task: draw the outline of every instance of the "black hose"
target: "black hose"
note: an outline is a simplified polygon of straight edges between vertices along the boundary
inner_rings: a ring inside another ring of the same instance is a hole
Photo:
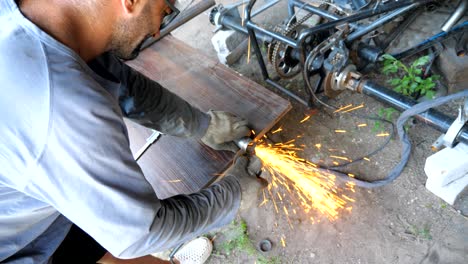
[[[420,114],[430,109],[444,104],[450,101],[464,97],[468,97],[468,89],[463,90],[465,91],[428,101],[417,104],[401,113],[397,121],[397,132],[402,145],[401,158],[399,162],[384,179],[373,181],[368,181],[352,178],[342,172],[331,169],[329,170],[340,179],[349,182],[351,182],[360,187],[369,188],[375,188],[384,186],[390,183],[400,176],[409,159],[411,151],[411,143],[407,134],[404,128],[406,121],[413,116]]]

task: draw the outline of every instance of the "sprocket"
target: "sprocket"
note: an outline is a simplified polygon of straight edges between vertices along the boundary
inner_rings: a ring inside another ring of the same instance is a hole
[[[301,72],[302,65],[300,63],[293,55],[294,49],[286,44],[280,41],[273,41],[269,47],[268,58],[270,62],[279,76],[284,79],[288,79],[292,78]],[[279,33],[292,39],[297,39],[301,31],[307,28],[303,23],[314,14],[308,14],[302,18],[295,23],[291,25],[281,26],[277,26],[274,30]],[[305,51],[306,53],[312,50],[313,46],[317,45],[322,39],[317,35],[306,38],[305,45]]]

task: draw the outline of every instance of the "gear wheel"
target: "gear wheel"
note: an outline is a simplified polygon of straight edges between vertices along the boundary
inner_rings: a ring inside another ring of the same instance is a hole
[[[293,57],[294,49],[280,41],[273,41],[269,46],[268,58],[270,62],[279,76],[284,79],[288,79],[292,78],[301,72],[301,66],[299,61]],[[295,23],[291,25],[281,26],[277,26],[274,30],[279,33],[283,34],[283,35],[296,40],[300,34],[300,32],[308,27],[301,25],[314,14],[310,13],[305,16]],[[306,53],[312,50],[313,46],[317,45],[321,38],[318,36],[309,36],[305,41],[305,49]]]

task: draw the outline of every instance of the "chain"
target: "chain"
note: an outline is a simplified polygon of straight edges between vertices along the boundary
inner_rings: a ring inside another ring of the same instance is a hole
[[[273,65],[278,75],[285,79],[294,77],[296,75],[300,72],[300,69],[293,71],[285,73],[280,67],[279,59],[283,60],[284,58],[279,54],[281,50],[287,48],[287,45],[279,41],[274,41],[269,45],[268,50],[270,51],[268,56],[269,60]],[[276,26],[274,30],[275,31],[284,35],[285,36],[290,36],[294,31],[311,17],[314,15],[312,13],[308,13],[296,22],[291,25],[288,23],[285,29],[280,26]],[[282,55],[285,56],[285,54]]]

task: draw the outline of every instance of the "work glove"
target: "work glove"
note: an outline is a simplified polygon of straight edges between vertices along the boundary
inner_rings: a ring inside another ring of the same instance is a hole
[[[261,160],[254,156],[248,158],[244,156],[241,156],[236,159],[234,164],[223,174],[227,176],[230,175],[236,177],[240,183],[241,189],[241,203],[239,213],[242,217],[242,214],[248,211],[248,209],[258,205],[258,196],[262,189],[268,185],[268,182],[264,179],[260,177],[261,173],[262,165]]]
[[[211,117],[210,123],[205,134],[201,139],[203,143],[216,150],[226,150],[234,152],[237,152],[239,149],[233,140],[239,139],[243,137],[249,136],[250,130],[247,126],[247,120],[236,116],[230,113],[222,111],[216,111],[210,110],[208,113]]]

